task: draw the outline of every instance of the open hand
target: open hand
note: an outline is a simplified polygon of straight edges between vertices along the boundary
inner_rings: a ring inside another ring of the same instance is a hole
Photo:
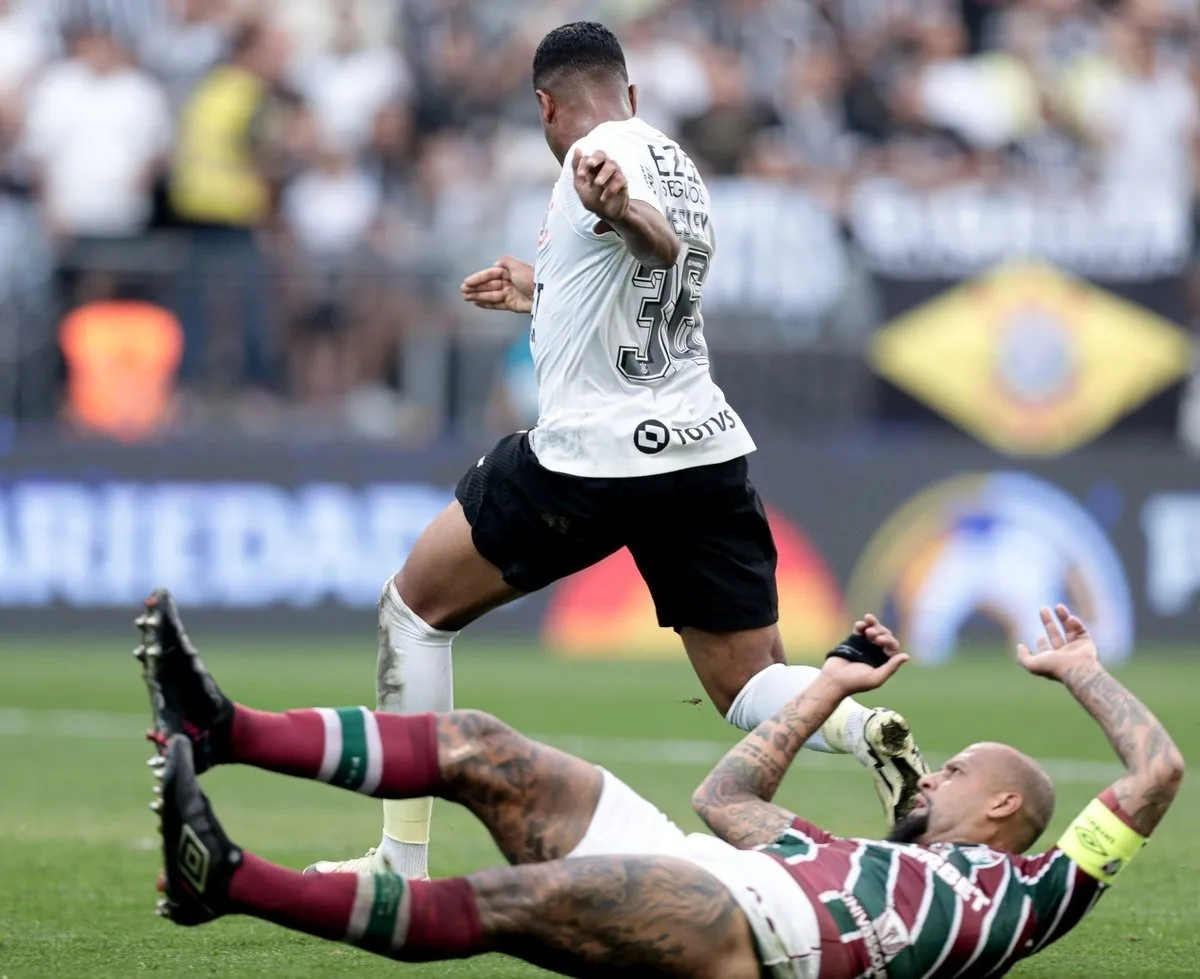
[[[864,637],[882,650],[889,659],[882,667],[872,667],[864,663],[856,663],[837,657],[827,658],[821,672],[839,685],[847,696],[875,689],[887,682],[909,659],[908,655],[900,651],[899,642],[888,627],[882,624],[875,615],[868,613],[855,623],[853,633]]]
[[[601,151],[597,151],[585,157],[581,150],[576,150],[573,157],[574,177],[574,187],[586,209],[606,221],[617,221],[624,217],[630,201],[626,179],[618,164]]]
[[[469,276],[460,286],[464,300],[484,309],[508,311],[518,313],[528,313],[532,311],[533,281],[533,270],[530,265],[505,254],[491,267]]]
[[[1084,663],[1099,663],[1098,651],[1084,623],[1063,604],[1058,604],[1052,614],[1049,608],[1042,608],[1039,614],[1046,634],[1036,639],[1037,654],[1033,653],[1025,644],[1017,644],[1017,654],[1020,665],[1034,675],[1060,680],[1067,668]]]

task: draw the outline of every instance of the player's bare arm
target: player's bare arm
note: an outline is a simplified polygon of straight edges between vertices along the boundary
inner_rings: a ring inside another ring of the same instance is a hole
[[[827,660],[820,674],[804,692],[786,705],[780,712],[754,729],[721,760],[693,795],[693,808],[718,837],[738,847],[752,847],[771,843],[795,820],[795,814],[771,802],[785,775],[803,745],[822,726],[845,697],[879,687],[907,661],[892,633],[871,614],[855,623],[854,634],[870,640],[889,658],[883,666],[873,667],[834,656]]]
[[[599,219],[597,230],[601,232],[611,229],[619,235],[632,255],[648,268],[670,268],[676,264],[681,246],[678,237],[663,214],[652,206],[642,201],[631,200],[626,179],[619,165],[600,150],[586,156],[577,149],[573,158],[575,188],[585,208]]]
[[[534,271],[530,264],[504,254],[492,267],[473,274],[464,281],[460,287],[464,300],[484,309],[506,311],[527,315],[533,309]]]
[[[1096,647],[1084,623],[1061,604],[1052,612],[1044,608],[1040,613],[1047,636],[1038,638],[1036,655],[1023,645],[1018,646],[1019,662],[1031,673],[1061,682],[1099,724],[1129,773],[1111,786],[1117,800],[1141,836],[1148,836],[1154,830],[1177,795],[1184,773],[1184,758],[1159,720],[1131,693],[1105,670],[1098,658]]]

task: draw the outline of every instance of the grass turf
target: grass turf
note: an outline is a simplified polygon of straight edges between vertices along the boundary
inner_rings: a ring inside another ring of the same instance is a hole
[[[249,976],[378,976],[382,970],[415,977],[533,977],[544,973],[499,957],[442,965],[396,966],[364,953],[239,918],[188,931],[152,917],[157,859],[146,745],[139,738],[146,711],[137,665],[118,643],[89,645],[9,640],[0,645],[0,977]],[[527,732],[542,735],[613,769],[690,830],[700,828],[689,810],[689,793],[733,734],[709,707],[686,703],[701,692],[686,663],[565,662],[515,650],[462,644],[456,671],[458,704],[490,710]],[[937,759],[973,740],[1006,739],[1043,759],[1059,759],[1059,808],[1047,844],[1108,779],[1113,758],[1102,736],[1059,686],[1028,677],[993,650],[935,671],[908,667],[879,699],[909,715],[928,753]],[[1059,978],[1200,976],[1199,837],[1192,831],[1200,788],[1188,784],[1154,841],[1079,929],[1013,974]],[[327,787],[233,768],[206,775],[205,786],[233,839],[286,866],[301,867],[312,859],[356,856],[379,838],[379,803]],[[372,702],[374,656],[369,645],[278,644],[249,650],[214,641],[203,645],[207,663],[232,697],[265,709]],[[868,778],[852,761],[804,753],[779,800],[835,832],[876,836],[881,830],[880,813]],[[1193,691],[1200,689],[1200,662],[1181,655],[1144,657],[1120,675],[1164,719],[1188,758],[1200,757],[1200,728]],[[433,872],[445,876],[497,863],[500,856],[482,828],[465,812],[441,803],[435,814]]]

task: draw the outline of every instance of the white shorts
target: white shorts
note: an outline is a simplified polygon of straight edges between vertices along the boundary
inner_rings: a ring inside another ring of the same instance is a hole
[[[745,913],[755,936],[761,962],[778,979],[817,979],[820,965],[820,934],[816,913],[805,893],[782,866],[770,856],[751,850],[740,850],[708,834],[686,834],[663,813],[611,773],[601,768],[604,784],[594,816],[585,835],[567,859],[595,856],[669,856],[689,862],[718,878]]]

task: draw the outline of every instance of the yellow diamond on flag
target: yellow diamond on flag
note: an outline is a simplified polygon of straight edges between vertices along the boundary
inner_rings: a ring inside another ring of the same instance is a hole
[[[1127,414],[1187,374],[1191,347],[1185,331],[1154,313],[1044,264],[1021,263],[1003,266],[982,277],[959,286],[898,318],[877,333],[869,349],[870,364],[880,375],[997,450],[1014,455],[1052,455],[1067,452],[1096,438]]]

